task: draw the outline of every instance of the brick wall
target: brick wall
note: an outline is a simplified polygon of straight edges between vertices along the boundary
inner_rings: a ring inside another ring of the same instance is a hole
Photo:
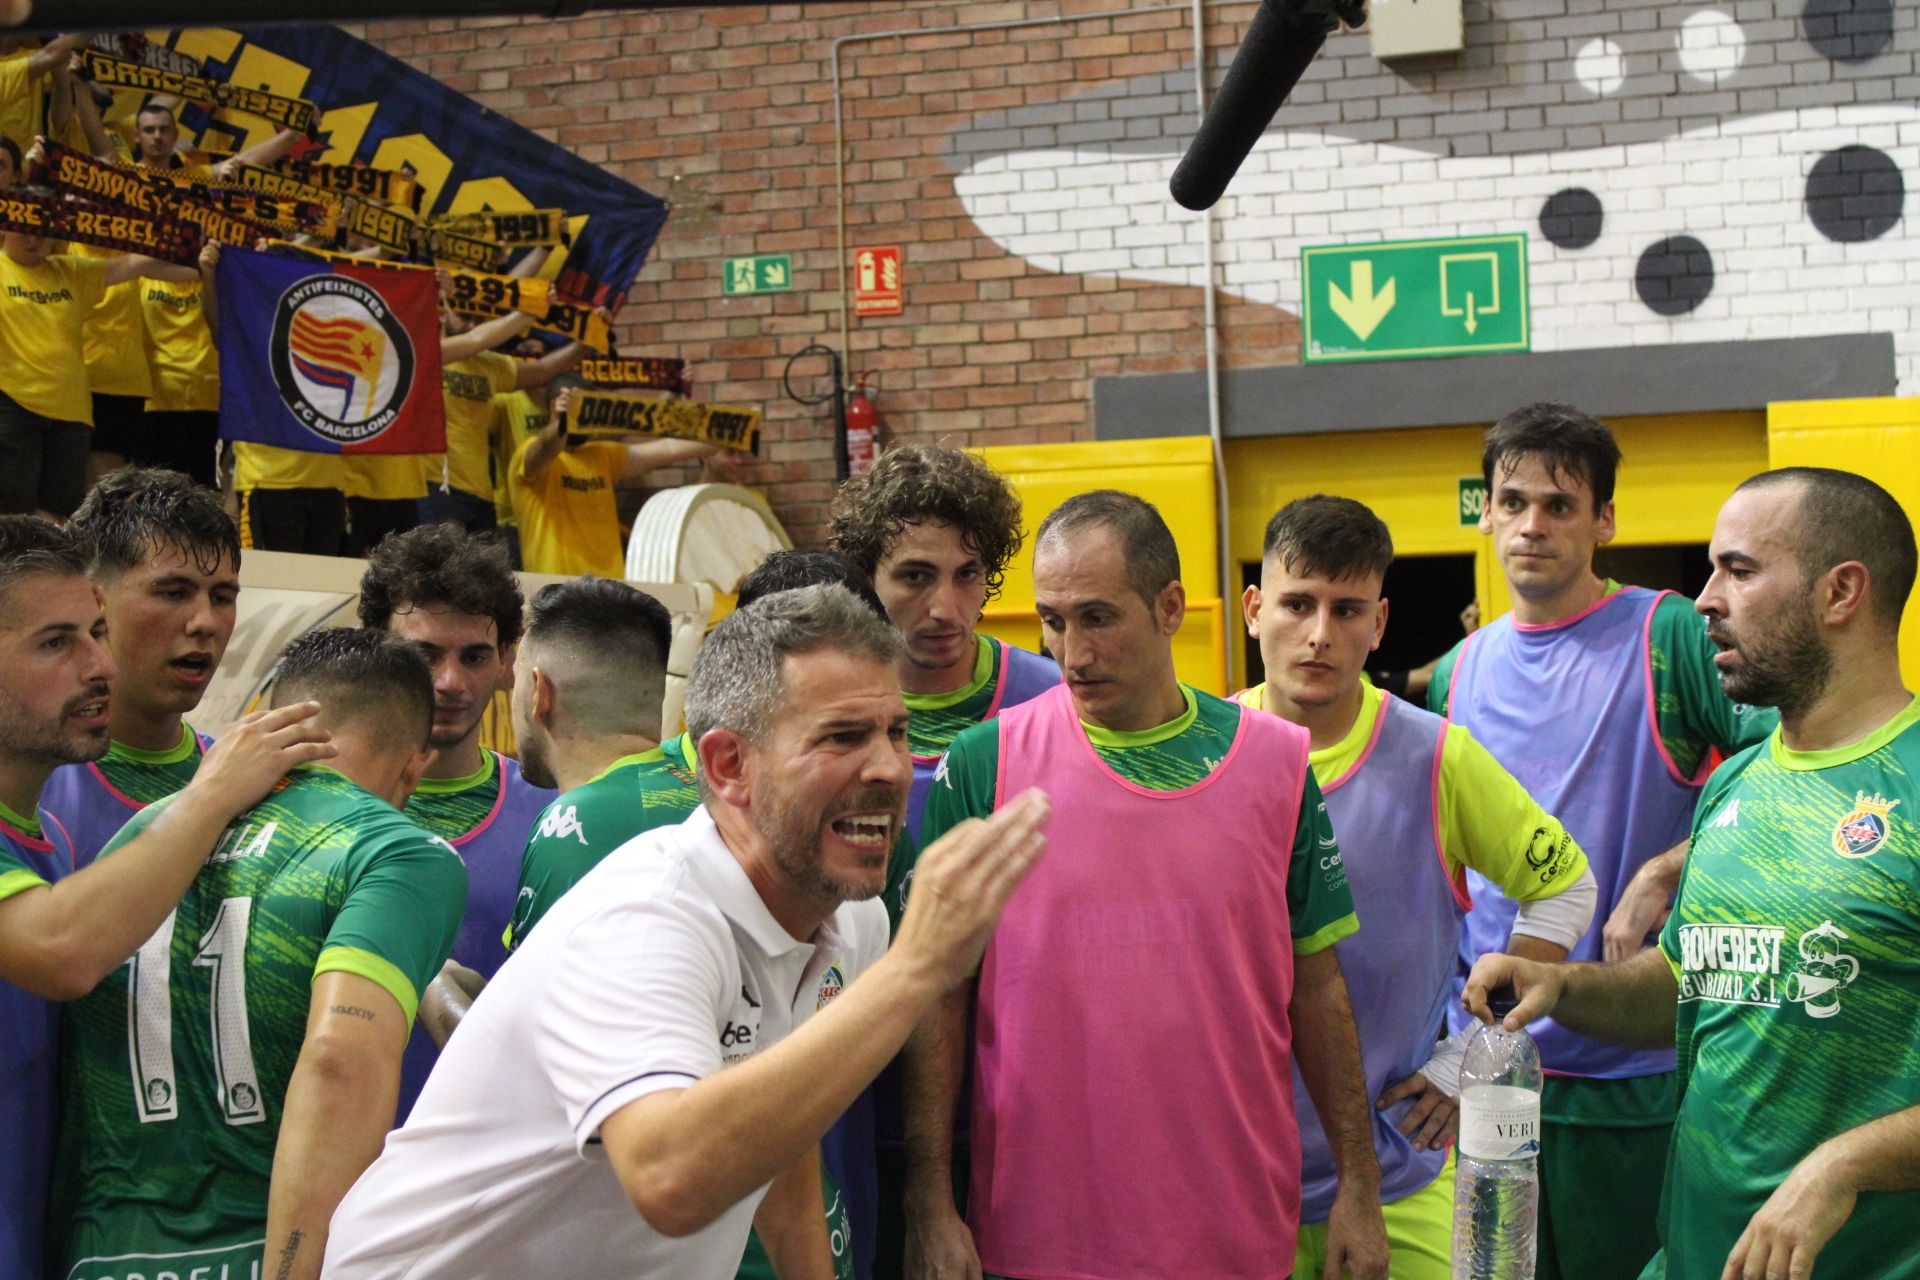
[[[1202,223],[1169,203],[1164,182],[1194,123],[1191,16],[1184,8],[1036,0],[1001,4],[820,5],[599,14],[563,22],[447,21],[378,24],[364,34],[385,49],[674,203],[674,214],[619,320],[628,350],[686,357],[703,397],[762,404],[768,416],[766,455],[744,478],[765,488],[798,541],[817,539],[832,485],[831,437],[823,414],[788,402],[779,381],[788,356],[814,340],[840,345],[831,57],[833,40],[905,29],[916,33],[842,47],[848,244],[905,247],[906,314],[852,321],[851,369],[875,374],[893,438],[991,444],[1092,438],[1092,378],[1202,368]],[[1389,67],[1372,58],[1365,34],[1335,36],[1215,213],[1222,354],[1229,367],[1290,363],[1298,358],[1298,248],[1309,243],[1527,230],[1536,349],[1675,343],[1865,331],[1895,333],[1904,391],[1915,390],[1920,248],[1910,221],[1920,177],[1920,7],[1883,0],[1735,0],[1717,5],[1605,0],[1467,0],[1467,50]],[[721,259],[751,253],[793,254],[795,291],[751,299],[722,296]],[[1208,3],[1206,42],[1214,82],[1237,45],[1253,5]],[[939,34],[933,28],[1063,16],[1071,23]]]

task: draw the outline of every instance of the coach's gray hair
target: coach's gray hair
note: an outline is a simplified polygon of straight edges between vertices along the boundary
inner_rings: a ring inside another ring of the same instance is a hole
[[[759,745],[765,742],[784,695],[783,666],[787,657],[826,649],[855,654],[891,665],[903,650],[900,633],[842,585],[822,584],[773,593],[757,600],[724,619],[702,645],[694,661],[685,695],[686,730],[696,744],[711,729],[726,728]]]

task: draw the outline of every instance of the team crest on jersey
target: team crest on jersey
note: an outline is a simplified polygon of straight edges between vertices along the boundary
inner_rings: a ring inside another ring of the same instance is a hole
[[[845,974],[841,966],[836,962],[829,966],[822,976],[817,996],[816,1011],[823,1009],[840,994],[846,984]]]
[[[1890,811],[1900,802],[1877,795],[1869,796],[1864,792],[1857,792],[1854,809],[1840,820],[1833,833],[1833,846],[1836,853],[1848,859],[1864,858],[1876,852],[1884,843],[1890,831]]]

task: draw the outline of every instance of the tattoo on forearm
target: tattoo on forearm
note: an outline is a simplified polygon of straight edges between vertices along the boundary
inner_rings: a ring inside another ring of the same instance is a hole
[[[281,1254],[275,1276],[275,1280],[289,1280],[302,1242],[302,1234],[298,1229],[290,1232]]]
[[[329,1009],[330,1013],[343,1015],[367,1021],[374,1021],[376,1014],[371,1010],[359,1007],[340,1005],[332,1005]]]

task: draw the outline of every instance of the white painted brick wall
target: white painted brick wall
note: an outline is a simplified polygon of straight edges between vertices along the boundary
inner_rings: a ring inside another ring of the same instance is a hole
[[[1365,35],[1334,36],[1215,211],[1217,282],[1231,294],[1298,312],[1300,249],[1314,244],[1523,230],[1529,234],[1534,346],[1541,350],[1867,332],[1894,334],[1902,392],[1920,393],[1920,79],[1920,5],[1895,0],[1890,43],[1863,62],[1830,62],[1808,42],[1800,0],[1732,0],[1719,4],[1605,0],[1467,0],[1467,49],[1457,56],[1386,66],[1371,57]],[[987,235],[1044,270],[1198,285],[1202,221],[1170,203],[1165,182],[1194,125],[1190,72],[1100,83],[1070,102],[986,117],[949,140],[961,202]],[[1825,154],[1847,146],[1871,146],[1897,165],[1906,189],[1901,221],[1877,239],[1839,244],[1820,233],[1807,214],[1807,175]],[[1634,285],[1642,254],[1658,240],[1691,235],[1712,254],[1713,287],[1691,313],[1664,318],[1645,306]],[[1586,248],[1558,248],[1541,234],[1540,209],[1550,195],[1577,186],[1595,194],[1605,210],[1601,237]],[[1605,41],[1623,71],[1618,86],[1598,84],[1581,60]]]

